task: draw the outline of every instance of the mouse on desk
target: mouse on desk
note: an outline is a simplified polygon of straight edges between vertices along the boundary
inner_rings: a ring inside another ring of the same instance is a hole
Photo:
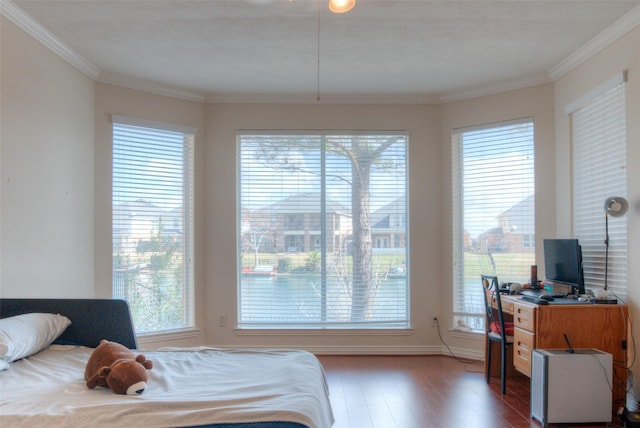
[[[546,301],[553,301],[554,299],[555,298],[549,295],[541,295],[539,298]]]

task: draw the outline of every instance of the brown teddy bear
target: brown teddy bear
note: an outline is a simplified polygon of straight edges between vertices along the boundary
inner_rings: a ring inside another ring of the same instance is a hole
[[[115,393],[120,394],[132,395],[141,394],[147,386],[147,370],[151,369],[153,365],[152,361],[146,359],[144,355],[140,354],[136,356],[132,351],[119,343],[102,340],[99,345],[93,352],[88,361],[85,370],[85,376],[88,388],[92,389],[98,386],[109,388]]]

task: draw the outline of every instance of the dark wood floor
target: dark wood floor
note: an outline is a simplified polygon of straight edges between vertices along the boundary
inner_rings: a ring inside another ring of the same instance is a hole
[[[529,397],[529,379],[523,376],[509,377],[507,384],[507,395],[501,396],[499,378],[492,379],[491,385],[485,382],[482,362],[466,363],[447,356],[334,356],[320,355],[319,358],[325,368],[335,420],[334,428],[471,428],[540,427],[538,422],[530,418]],[[622,427],[620,423],[583,425],[571,424],[550,424],[549,427]]]

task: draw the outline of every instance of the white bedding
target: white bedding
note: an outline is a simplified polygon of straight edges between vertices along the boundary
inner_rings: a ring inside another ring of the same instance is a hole
[[[14,362],[8,370],[0,372],[0,427],[86,427],[90,426],[111,427],[170,427],[225,423],[281,421],[299,423],[312,428],[329,428],[333,422],[327,387],[322,367],[313,354],[302,351],[278,350],[225,350],[209,348],[170,349],[155,351],[140,351],[155,364],[150,372],[147,389],[139,396],[117,395],[104,388],[87,389],[84,378],[84,369],[92,348],[53,345],[36,355]]]

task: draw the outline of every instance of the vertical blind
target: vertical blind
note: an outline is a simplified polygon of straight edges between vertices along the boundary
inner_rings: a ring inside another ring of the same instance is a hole
[[[573,208],[574,232],[582,246],[585,287],[593,290],[603,288],[605,269],[605,230],[604,201],[611,196],[627,197],[625,97],[625,85],[619,85],[596,97],[571,114],[573,146],[573,187],[574,193]],[[609,230],[608,289],[622,298],[626,298],[627,244],[627,223],[626,216],[609,218]]]
[[[453,300],[454,323],[462,323],[473,329],[483,329],[484,303],[480,278],[480,274],[496,274],[501,282],[528,282],[531,264],[535,264],[535,211],[534,148],[534,126],[531,118],[527,118],[453,130],[452,134],[453,238],[453,277],[454,281]]]
[[[237,136],[239,156],[238,199],[239,203],[238,236],[238,325],[242,328],[400,328],[409,326],[407,183],[407,134],[403,132],[326,132],[240,131]]]
[[[166,124],[143,121],[114,115],[113,122],[112,219],[113,251],[113,297],[128,300],[137,332],[150,332],[190,327],[194,325],[193,299],[193,170],[194,130]]]

